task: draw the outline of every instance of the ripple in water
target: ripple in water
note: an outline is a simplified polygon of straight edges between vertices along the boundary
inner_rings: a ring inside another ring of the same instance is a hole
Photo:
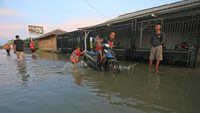
[[[85,69],[85,65],[84,61],[80,61],[82,62],[78,62],[75,67],[71,62],[67,62],[62,69],[64,73],[65,74],[69,74],[75,71],[81,71]]]

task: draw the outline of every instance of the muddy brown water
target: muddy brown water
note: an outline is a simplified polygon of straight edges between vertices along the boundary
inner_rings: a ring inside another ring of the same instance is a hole
[[[121,66],[121,73],[116,75],[93,70],[94,69],[84,68],[80,62],[77,68],[72,68],[70,63],[66,59],[68,55],[59,55],[54,53],[40,52],[38,55],[37,59],[33,59],[30,54],[26,54],[26,60],[22,61],[17,61],[15,55],[7,56],[4,50],[0,50],[0,113],[200,113],[200,73],[199,68],[193,69],[188,69],[183,67],[171,66],[166,66],[161,64],[160,71],[158,74],[148,72],[148,65],[144,63],[132,62],[120,62]]]

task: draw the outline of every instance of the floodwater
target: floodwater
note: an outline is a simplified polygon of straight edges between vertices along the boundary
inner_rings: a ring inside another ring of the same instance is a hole
[[[0,50],[0,113],[200,113],[200,73],[199,68],[193,69],[189,69],[182,67],[161,65],[159,74],[149,73],[147,64],[134,62],[129,63],[127,62],[121,62],[121,71],[119,75],[114,75],[84,68],[80,62],[77,68],[72,68],[71,64],[65,59],[66,55],[59,55],[52,53],[41,52],[36,59],[32,59],[31,54],[26,54],[26,61],[17,61],[15,55],[7,56],[4,50]]]

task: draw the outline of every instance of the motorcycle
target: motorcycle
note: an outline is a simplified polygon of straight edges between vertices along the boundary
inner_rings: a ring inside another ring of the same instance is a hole
[[[84,61],[87,67],[91,67],[97,70],[99,70],[107,72],[115,73],[119,73],[120,69],[119,66],[119,62],[117,60],[113,51],[110,47],[109,44],[102,44],[102,56],[103,56],[102,60],[98,60],[100,56],[100,54],[95,52],[84,51],[83,57],[83,61]]]

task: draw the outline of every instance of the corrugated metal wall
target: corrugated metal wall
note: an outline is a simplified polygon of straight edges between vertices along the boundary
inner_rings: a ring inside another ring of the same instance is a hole
[[[162,31],[165,32],[167,41],[166,48],[169,49],[174,49],[176,44],[182,42],[191,42],[193,46],[194,45],[197,45],[197,40],[198,36],[197,35],[200,31],[200,18],[198,17],[193,18],[189,17],[187,18],[174,19],[168,20],[164,20],[163,23],[164,23],[162,27]],[[136,48],[149,49],[150,49],[151,46],[150,41],[151,35],[153,34],[154,30],[154,24],[145,25],[145,23],[143,26],[141,47],[140,48],[141,30],[140,24],[138,24],[137,29],[137,34],[135,38],[135,44]]]
[[[199,23],[200,23],[200,19],[198,18],[191,18],[187,19],[174,21],[167,21],[165,22],[164,20],[163,30],[166,34],[167,40],[167,48],[172,49],[176,48],[175,47],[175,44],[182,42],[186,42],[190,43],[194,46],[197,45],[197,40],[198,36],[197,35],[200,30]]]
[[[117,41],[121,42],[120,43],[118,47],[116,48],[120,48],[129,49],[131,48],[131,25],[130,23],[126,24],[128,23],[125,24],[113,25],[112,26],[94,30],[93,33],[94,31],[97,36],[97,34],[101,35],[102,38],[107,38],[110,32],[114,32],[116,33],[116,37]]]
[[[112,31],[116,32],[116,37],[117,41],[121,42],[120,43],[118,47],[116,48],[120,48],[129,49],[131,48],[131,25],[129,24],[130,25],[126,25],[118,27],[114,27],[113,26]]]
[[[149,49],[151,47],[150,40],[152,33],[153,35],[154,29],[154,24],[150,24],[144,25],[146,24],[140,25],[142,24],[137,24],[137,29],[136,27],[137,30],[136,37],[134,37],[135,39],[135,47],[138,48]],[[141,30],[143,30],[142,33],[142,40],[140,43],[141,37]],[[140,44],[141,42],[141,46],[140,48]]]
[[[68,33],[58,36],[58,43],[57,41],[58,45],[58,48],[73,48],[73,50],[76,46],[80,46],[82,49],[84,46],[84,36],[83,32],[77,31]]]

